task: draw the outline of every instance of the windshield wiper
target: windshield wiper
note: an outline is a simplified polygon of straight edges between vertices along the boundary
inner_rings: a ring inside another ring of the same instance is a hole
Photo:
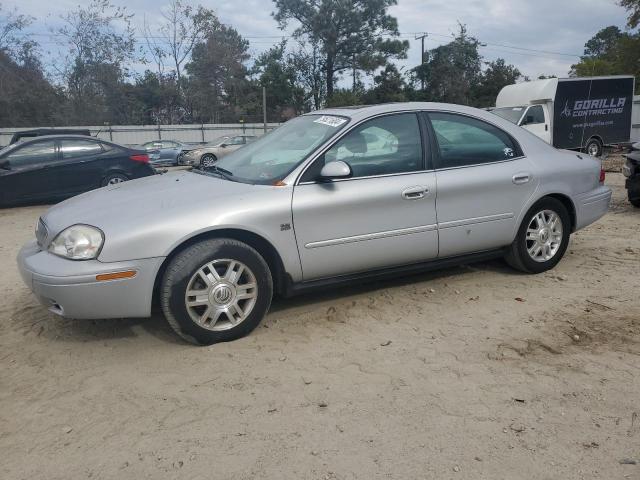
[[[216,174],[220,177],[224,179],[230,180],[233,175],[231,171],[224,169],[215,165],[209,167],[205,170],[201,170],[203,173],[208,174]]]

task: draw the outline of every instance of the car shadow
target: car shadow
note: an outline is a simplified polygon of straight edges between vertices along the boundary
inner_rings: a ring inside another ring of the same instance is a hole
[[[380,280],[364,281],[344,286],[329,286],[316,290],[309,291],[292,297],[275,297],[270,308],[271,314],[285,311],[300,306],[336,300],[355,295],[368,294],[381,290],[408,286],[414,284],[450,278],[455,276],[484,271],[507,275],[520,276],[527,275],[508,266],[503,260],[498,259],[489,261],[467,264],[439,270],[412,273],[401,276]]]
[[[87,320],[65,319],[51,314],[42,306],[36,303],[30,293],[26,293],[18,298],[16,303],[21,306],[11,314],[12,326],[26,336],[34,335],[51,341],[84,343],[89,342],[101,342],[117,340],[132,340],[148,335],[164,343],[179,345],[190,345],[171,330],[158,305],[153,307],[151,318],[134,318]],[[367,294],[386,289],[402,287],[419,283],[445,279],[474,272],[494,272],[506,275],[524,275],[508,267],[502,260],[496,260],[459,266],[441,270],[410,274],[399,277],[338,287],[329,287],[286,298],[278,297],[274,298],[269,314],[279,316],[301,306],[313,306],[320,303],[348,298],[356,295]]]

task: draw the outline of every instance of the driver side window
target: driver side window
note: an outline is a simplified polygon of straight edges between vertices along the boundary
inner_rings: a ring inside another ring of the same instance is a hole
[[[353,178],[402,173],[423,170],[423,164],[422,141],[417,116],[412,113],[404,113],[385,116],[373,119],[364,123],[353,130],[335,144],[306,171],[302,181],[311,181],[315,180],[326,163],[337,161],[342,161],[348,164],[353,172]]]
[[[55,143],[51,140],[32,143],[18,148],[14,151],[10,153],[4,158],[10,162],[11,167],[21,168],[24,167],[49,163],[56,160]]]

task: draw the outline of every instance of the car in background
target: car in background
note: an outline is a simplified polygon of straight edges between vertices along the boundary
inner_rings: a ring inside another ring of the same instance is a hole
[[[268,310],[274,294],[286,295],[332,284],[346,284],[503,256],[514,269],[537,274],[555,267],[566,252],[571,234],[600,219],[608,210],[611,194],[600,161],[583,154],[558,150],[523,129],[491,113],[463,106],[432,103],[400,103],[316,111],[293,119],[253,143],[219,160],[212,168],[168,173],[89,193],[50,208],[39,220],[35,238],[23,247],[17,259],[25,283],[51,312],[74,319],[149,317],[156,299],[173,330],[187,340],[201,345],[237,339],[256,327]]]
[[[103,186],[116,184],[132,179],[153,175],[155,170],[149,165],[149,155],[144,151],[133,149],[95,138],[73,135],[56,135],[39,137],[20,142],[0,150],[0,206],[7,206],[48,201],[58,201]]]
[[[184,150],[190,148],[183,143],[171,140],[155,140],[142,144],[140,147],[149,153],[150,160],[150,164],[155,167],[168,166],[174,166],[178,165],[178,158]]]
[[[219,138],[214,141],[197,148],[184,152],[177,161],[181,165],[187,165],[204,168],[210,168],[221,158],[243,146],[253,141],[258,137],[250,135],[239,135],[235,136],[224,136]]]
[[[623,174],[626,178],[625,185],[627,192],[629,202],[634,206],[640,208],[640,142],[631,145],[631,152],[626,155],[626,162],[622,170]]]

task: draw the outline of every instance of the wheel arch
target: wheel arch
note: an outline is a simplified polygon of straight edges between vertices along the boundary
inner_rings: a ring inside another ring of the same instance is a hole
[[[173,258],[179,253],[190,246],[204,240],[218,238],[229,238],[243,242],[255,249],[266,261],[271,273],[274,287],[274,293],[281,294],[285,292],[287,276],[283,261],[272,243],[262,236],[256,233],[246,230],[234,228],[222,228],[202,232],[192,237],[187,238],[175,246],[162,263],[156,274],[153,290],[153,304],[157,306],[159,286],[165,271]]]
[[[571,233],[575,232],[576,227],[577,223],[577,215],[575,206],[573,202],[570,197],[564,194],[558,193],[550,193],[552,194],[547,194],[537,200],[534,204],[545,198],[553,198],[561,202],[568,212],[570,217],[571,223]]]
[[[583,148],[587,148],[586,147],[592,139],[593,140],[597,140],[600,144],[601,148],[604,148],[605,144],[602,137],[601,136],[596,134],[597,135],[591,135],[586,141],[583,146]]]

